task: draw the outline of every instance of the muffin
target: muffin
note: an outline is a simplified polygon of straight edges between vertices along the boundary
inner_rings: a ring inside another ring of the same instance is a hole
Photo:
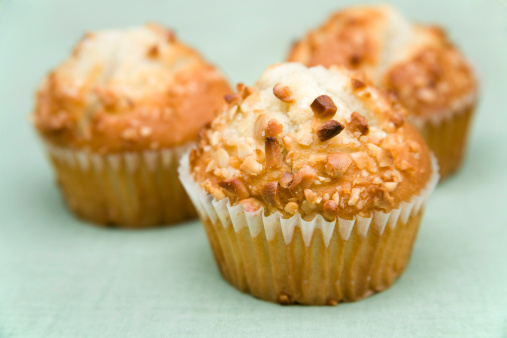
[[[132,228],[140,228],[177,222],[196,217],[195,211],[178,179],[177,168],[180,156],[193,144],[202,125],[213,119],[216,111],[223,103],[223,95],[231,91],[224,77],[195,51],[178,41],[171,31],[157,25],[146,25],[141,27],[121,30],[109,30],[86,34],[73,50],[72,55],[46,77],[38,90],[33,118],[35,128],[46,146],[64,199],[69,208],[79,217],[98,224]]]
[[[196,208],[203,223],[216,261],[223,277],[238,289],[268,301],[289,304],[335,305],[342,301],[356,301],[390,286],[407,265],[426,200],[438,180],[438,168],[421,136],[405,119],[405,112],[401,105],[345,68],[332,66],[329,70],[321,66],[308,68],[298,63],[287,63],[269,67],[252,88],[240,84],[238,93],[227,97],[229,103],[210,125],[201,131],[197,147],[181,160],[180,177]]]
[[[289,61],[301,62],[308,66],[322,65],[326,67],[336,64],[340,64],[362,72],[375,84],[397,96],[409,113],[409,119],[419,130],[438,159],[442,178],[446,177],[458,169],[463,159],[470,122],[477,99],[477,84],[471,68],[463,56],[448,39],[441,28],[425,25],[413,24],[392,8],[387,6],[366,6],[347,9],[336,13],[321,27],[313,31],[294,45],[288,57]]]

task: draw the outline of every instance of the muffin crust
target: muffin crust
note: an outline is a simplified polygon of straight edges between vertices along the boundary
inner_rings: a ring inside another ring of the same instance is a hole
[[[398,96],[403,105],[410,111],[412,122],[421,123],[428,121],[436,123],[458,112],[462,112],[472,105],[476,99],[477,84],[473,72],[461,53],[450,42],[441,28],[425,25],[412,24],[390,6],[357,6],[336,13],[322,26],[314,30],[294,45],[289,54],[288,61],[301,62],[308,66],[322,65],[326,67],[337,64],[341,64],[362,72],[372,81],[383,88],[391,91]]]
[[[38,91],[34,119],[35,126],[44,139],[53,145],[88,150],[98,153],[109,153],[166,148],[183,144],[194,139],[202,125],[213,118],[215,110],[223,104],[223,95],[230,92],[227,82],[214,67],[206,63],[198,53],[178,41],[172,32],[160,26],[151,24],[141,27],[118,31],[114,30],[86,34],[73,51],[72,56],[49,74]]]
[[[403,201],[407,201],[425,187],[432,173],[429,151],[416,130],[405,120],[406,112],[400,105],[359,75],[343,68],[333,66],[328,70],[322,67],[307,68],[300,64],[290,63],[271,66],[252,88],[239,85],[235,98],[209,126],[201,131],[197,147],[190,153],[190,167],[196,182],[218,200],[228,197],[232,204],[242,203],[246,211],[255,211],[262,207],[268,215],[278,211],[286,218],[299,212],[307,219],[318,213],[330,221],[338,217],[352,219],[354,215],[369,216],[374,211],[390,212]],[[278,95],[278,89],[285,88],[283,92],[291,95]]]

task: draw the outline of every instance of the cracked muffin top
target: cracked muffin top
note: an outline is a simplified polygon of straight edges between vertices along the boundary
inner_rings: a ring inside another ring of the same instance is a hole
[[[339,217],[350,219],[355,215],[370,216],[373,211],[389,212],[403,201],[408,201],[425,187],[433,173],[429,151],[418,132],[405,119],[406,112],[396,100],[379,90],[359,75],[343,67],[331,67],[327,69],[321,66],[309,68],[297,63],[284,63],[269,67],[252,88],[239,83],[237,93],[226,96],[227,105],[214,121],[200,132],[197,148],[192,150],[189,157],[190,170],[196,182],[218,200],[228,197],[232,204],[242,203],[246,211],[255,211],[262,207],[268,215],[279,210],[286,218],[299,212],[305,219],[321,213],[329,221]]]
[[[171,31],[155,24],[128,29],[100,31],[86,34],[73,51],[70,57],[48,74],[38,90],[33,120],[38,131],[46,141],[53,145],[77,148],[102,153],[164,148],[179,145],[195,139],[201,126],[214,118],[215,111],[223,104],[223,95],[230,92],[230,88],[222,75],[195,51],[177,40]]]
[[[300,62],[308,66],[322,65],[326,67],[333,65],[344,65],[354,70],[363,72],[371,81],[385,89],[393,91],[411,114],[410,118],[417,123],[432,120],[438,121],[447,116],[470,107],[476,100],[477,83],[471,68],[463,56],[447,38],[443,30],[438,27],[411,23],[391,6],[357,6],[337,12],[322,26],[310,32],[293,46],[288,57],[289,61]]]

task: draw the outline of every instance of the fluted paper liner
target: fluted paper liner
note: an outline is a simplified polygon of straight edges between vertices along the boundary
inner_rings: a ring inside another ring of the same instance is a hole
[[[279,212],[266,216],[262,208],[254,212],[246,212],[241,203],[232,207],[228,198],[217,200],[205,192],[193,178],[189,171],[188,154],[182,156],[179,172],[181,180],[197,210],[205,228],[216,261],[223,277],[238,289],[268,301],[284,303],[317,304],[336,304],[341,301],[354,301],[386,288],[392,284],[402,271],[407,263],[422,215],[425,201],[438,182],[438,168],[436,160],[432,158],[433,174],[425,188],[408,202],[402,202],[399,208],[388,213],[376,212],[369,218],[357,216],[352,221],[340,218],[330,223],[319,214],[311,221],[304,221],[299,213],[285,220]]]
[[[452,117],[440,120],[436,124],[430,121],[425,123],[419,123],[418,128],[421,134],[424,138],[429,147],[434,153],[438,160],[440,171],[441,179],[444,179],[457,170],[461,165],[465,152],[470,124],[474,109],[473,105],[464,110],[455,114]]]
[[[189,143],[184,145],[167,149],[120,153],[116,154],[101,154],[84,151],[58,147],[46,143],[47,151],[55,170],[57,180],[67,204],[74,213],[83,218],[100,225],[111,225],[128,228],[143,228],[173,223],[196,217],[196,213],[194,208],[179,180],[177,170],[180,158],[194,143]]]
[[[450,108],[433,115],[426,119],[413,115],[409,117],[410,121],[419,131],[424,138],[429,147],[437,158],[440,172],[440,179],[444,179],[457,170],[461,165],[465,152],[470,123],[475,108],[475,104],[477,100],[477,95],[474,91],[472,94],[464,96],[461,100],[456,100]]]

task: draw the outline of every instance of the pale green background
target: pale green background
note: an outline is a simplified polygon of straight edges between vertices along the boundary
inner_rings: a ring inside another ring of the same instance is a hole
[[[292,41],[324,20],[332,10],[345,6],[345,1],[219,1],[215,2],[167,1],[50,1],[4,0],[0,7],[0,337],[100,337],[223,336],[251,335],[264,336],[507,337],[507,181],[505,171],[507,160],[507,10],[505,1],[397,1],[400,8],[417,21],[442,23],[478,70],[481,86],[481,100],[474,124],[467,160],[461,172],[438,187],[430,201],[410,265],[403,276],[390,290],[355,304],[341,304],[337,307],[283,307],[264,302],[238,292],[221,279],[210,253],[203,229],[198,221],[169,228],[137,232],[95,228],[74,218],[64,207],[53,181],[52,173],[27,118],[33,104],[33,90],[44,74],[67,55],[71,47],[86,30],[139,24],[149,21],[159,21],[175,28],[180,38],[199,49],[225,72],[232,82],[243,81],[250,85],[268,65],[283,59]]]

